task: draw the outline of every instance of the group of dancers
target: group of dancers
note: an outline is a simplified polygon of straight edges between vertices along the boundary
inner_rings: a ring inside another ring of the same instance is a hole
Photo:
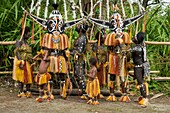
[[[98,98],[101,95],[100,86],[104,85],[108,82],[108,86],[110,91],[110,95],[105,100],[112,101],[118,101],[114,94],[115,86],[115,82],[116,76],[119,76],[121,81],[120,85],[121,87],[122,95],[119,100],[123,102],[129,102],[130,100],[127,93],[127,83],[125,77],[127,76],[129,67],[128,62],[130,61],[129,54],[132,53],[132,57],[134,65],[134,76],[137,80],[141,95],[139,98],[139,105],[145,105],[148,103],[147,94],[147,83],[144,82],[144,77],[149,75],[149,64],[146,57],[146,46],[144,40],[145,36],[145,32],[140,32],[133,37],[132,40],[135,45],[131,48],[131,39],[128,33],[124,31],[125,27],[141,18],[145,13],[139,15],[135,17],[124,20],[122,19],[120,14],[115,11],[111,17],[110,21],[101,20],[90,17],[87,17],[76,20],[71,21],[64,23],[62,17],[61,13],[57,9],[57,5],[53,4],[54,9],[49,16],[48,20],[37,17],[29,13],[24,9],[25,13],[35,20],[38,23],[47,30],[40,42],[41,49],[34,58],[32,55],[32,50],[29,45],[27,41],[30,36],[30,28],[26,26],[22,27],[20,33],[22,37],[19,41],[16,41],[16,48],[14,51],[15,55],[14,62],[13,75],[13,79],[17,81],[19,90],[18,97],[31,97],[31,92],[30,88],[35,79],[35,81],[39,87],[38,86],[39,93],[39,97],[36,98],[36,101],[41,102],[46,98],[50,102],[54,97],[53,93],[52,95],[51,84],[52,74],[58,78],[60,82],[60,96],[66,100],[68,88],[72,87],[72,82],[71,77],[74,76],[76,84],[82,95],[81,98],[84,99],[88,99],[87,104],[99,105]],[[92,22],[103,27],[101,31],[98,35],[96,35],[97,42],[93,43],[92,46],[91,56],[88,60],[86,56],[88,49],[87,51],[87,46],[89,42],[88,37],[87,39],[88,22]],[[69,40],[68,36],[64,34],[64,30],[76,24],[76,30],[80,36],[74,41],[73,49],[69,49]],[[33,64],[37,59],[41,59],[38,68],[38,74],[33,78]],[[111,32],[106,36],[105,28],[109,28]],[[89,62],[90,67],[87,70],[87,62]],[[70,58],[73,58],[73,63],[70,62]],[[26,91],[24,91],[24,85],[26,85]],[[109,82],[107,78],[109,74]],[[72,74],[70,73],[72,70]]]

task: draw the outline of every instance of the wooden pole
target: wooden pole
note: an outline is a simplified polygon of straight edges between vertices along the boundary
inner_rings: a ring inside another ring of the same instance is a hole
[[[12,74],[14,72],[12,71],[0,71],[0,74]],[[37,74],[39,72],[33,72],[33,74]]]
[[[4,41],[0,41],[0,45],[13,45],[17,42],[15,41],[6,41],[6,42]]]
[[[161,42],[149,41],[145,41],[146,44],[151,45],[168,45],[169,47],[170,43],[170,42]],[[131,45],[133,43],[131,40]]]
[[[145,41],[146,44],[151,45],[166,45],[170,46],[170,42],[161,42],[149,41]],[[14,45],[16,42],[17,41],[0,41],[0,45]],[[93,42],[92,40],[91,42]],[[133,43],[132,41],[131,43]]]
[[[153,80],[160,81],[170,81],[170,77],[152,77],[151,79]]]
[[[159,42],[149,41],[145,41],[146,44],[151,45],[170,45],[170,42]]]
[[[160,73],[160,71],[150,71],[151,74],[156,74]],[[134,71],[129,71],[130,74],[134,74]]]

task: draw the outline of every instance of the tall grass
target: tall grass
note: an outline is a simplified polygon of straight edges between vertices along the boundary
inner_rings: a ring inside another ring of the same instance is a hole
[[[164,10],[163,8],[162,10],[160,6],[157,6],[154,8],[149,12],[150,18],[148,21],[147,26],[147,37],[148,41],[168,42],[170,42],[170,22],[169,18],[170,14],[170,5]],[[148,57],[151,63],[151,69],[154,70],[160,70],[161,73],[157,76],[170,76],[170,46],[164,45],[148,45],[147,52],[148,50]]]

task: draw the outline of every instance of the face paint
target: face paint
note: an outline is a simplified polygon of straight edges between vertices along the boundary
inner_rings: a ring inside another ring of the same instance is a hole
[[[120,33],[122,32],[123,24],[123,19],[122,19],[120,14],[118,13],[114,13],[111,17],[111,21],[110,22],[112,26],[113,29],[111,29],[117,33],[121,32]]]

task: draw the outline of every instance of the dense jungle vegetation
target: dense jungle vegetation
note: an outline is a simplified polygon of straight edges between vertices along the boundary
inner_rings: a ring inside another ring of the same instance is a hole
[[[130,26],[126,29],[132,29],[132,36],[135,35],[135,31],[142,31],[142,25],[146,19],[146,41],[166,42],[170,42],[170,3],[165,5],[165,3],[161,0],[143,0],[142,4],[145,8],[147,13],[143,19],[139,20],[138,28],[136,23]],[[23,16],[23,11],[21,8],[21,6],[25,8],[29,12],[32,0],[1,0],[0,9],[0,41],[15,41],[20,39],[19,33],[21,26],[21,20]],[[151,70],[158,70],[161,72],[158,74],[152,74],[151,77],[155,76],[170,77],[170,46],[166,45],[147,45],[147,56],[150,62],[151,66]],[[13,66],[13,60],[8,58],[9,56],[13,57],[14,53],[15,45],[0,45],[0,71],[12,71]],[[150,88],[158,92],[163,92],[170,95],[170,86],[169,82],[162,82],[150,81]],[[33,51],[33,55],[36,55],[36,52],[40,50],[39,44],[39,40],[42,33],[42,29],[36,22],[34,30],[35,32],[34,37],[35,43],[31,44]],[[75,31],[75,27],[66,30],[65,32],[69,37],[71,45],[77,37],[79,35]],[[90,10],[90,0],[82,0],[82,7],[85,14],[89,14]],[[73,20],[72,13],[70,6],[71,5],[69,0],[66,0],[67,7],[68,21]],[[132,17],[129,5],[127,1],[124,1],[125,12],[126,14],[126,18]],[[42,0],[41,6],[40,13],[39,17],[44,18],[44,13],[46,2],[46,0]],[[103,0],[102,11],[102,19],[106,19],[106,1],[108,0]],[[57,3],[60,4],[58,8],[62,14],[64,19],[64,9],[63,4],[64,4],[63,0],[57,0]],[[117,3],[120,8],[120,14],[121,12],[121,8],[120,1],[116,0],[110,0],[110,6]],[[98,19],[99,11],[99,5],[94,10],[94,17]],[[53,9],[51,5],[54,0],[49,0],[50,2],[48,9],[48,16]],[[134,14],[137,15],[138,13],[138,6],[135,2],[133,5],[134,10]],[[32,27],[32,19],[27,17],[26,25]],[[90,39],[94,39],[94,36],[98,29],[95,25],[93,30],[93,34],[94,33]],[[80,14],[79,10],[76,10],[77,18],[80,18]],[[77,5],[79,5],[79,0],[74,0]],[[110,7],[110,16],[113,12]],[[94,4],[99,0],[93,0]],[[36,11],[31,12],[36,15]],[[37,1],[39,0],[34,0]]]

